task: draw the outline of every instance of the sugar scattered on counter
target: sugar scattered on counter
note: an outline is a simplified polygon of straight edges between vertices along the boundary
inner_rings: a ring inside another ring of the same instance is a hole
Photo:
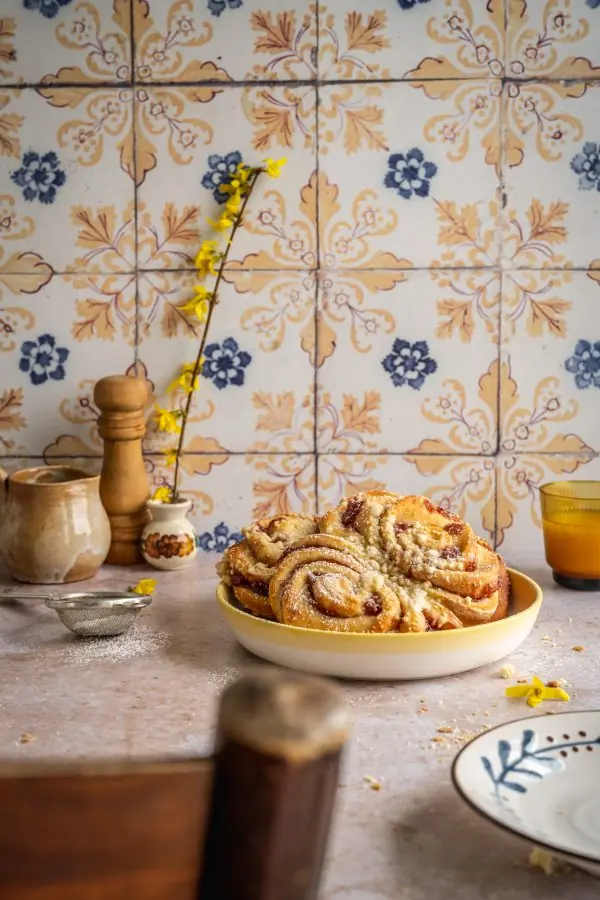
[[[155,631],[149,627],[144,625],[133,626],[126,634],[111,638],[88,638],[76,639],[60,648],[59,656],[67,662],[72,662],[77,664],[86,663],[90,660],[105,659],[109,661],[118,661],[146,655],[156,652],[161,649],[168,643],[169,635],[165,632]]]

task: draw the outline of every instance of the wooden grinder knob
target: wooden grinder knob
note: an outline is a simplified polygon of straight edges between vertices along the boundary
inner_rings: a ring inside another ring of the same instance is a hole
[[[335,688],[323,680],[276,669],[256,669],[223,692],[220,710],[213,795],[200,900],[316,900],[336,789],[341,751],[350,730],[346,706]]]
[[[143,562],[140,550],[141,533],[150,516],[146,507],[149,492],[142,452],[142,442],[146,431],[144,411],[148,396],[146,384],[143,380],[134,377],[117,375],[106,377],[97,382],[94,391],[94,400],[101,413],[98,422],[99,435],[104,439],[104,455],[100,483],[100,497],[110,519],[112,538],[107,563],[117,565],[131,565]]]

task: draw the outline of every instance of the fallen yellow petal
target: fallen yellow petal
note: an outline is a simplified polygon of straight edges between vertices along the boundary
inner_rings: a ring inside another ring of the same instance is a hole
[[[531,692],[532,688],[528,685],[517,685],[510,687],[506,688],[505,692],[505,696],[512,698],[520,698],[527,697]]]
[[[131,590],[138,594],[147,595],[151,595],[154,591],[156,587],[157,582],[153,579],[141,579]]]
[[[565,701],[566,702],[570,700],[570,696],[567,692],[560,688],[545,688],[544,699],[557,700]]]

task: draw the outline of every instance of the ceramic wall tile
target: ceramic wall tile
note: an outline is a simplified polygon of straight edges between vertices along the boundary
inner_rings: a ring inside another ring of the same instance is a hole
[[[279,2],[275,4],[258,0],[151,0],[147,2],[134,2],[134,23],[136,76],[139,81],[200,83],[217,81],[276,80],[310,80],[316,78],[316,59],[317,27],[316,4],[308,0],[293,3]]]
[[[372,87],[361,83],[319,88],[320,238],[324,265],[383,268],[459,266],[491,266],[499,261],[498,202],[500,143],[500,102],[492,83],[475,81],[385,83]]]
[[[311,513],[315,511],[315,455],[284,454],[218,455],[209,454],[186,454],[182,466],[182,494],[194,503],[191,516],[200,536],[201,550],[222,552],[229,544],[239,540],[240,529],[254,519],[292,511]],[[172,479],[172,470],[166,468],[162,457],[148,456],[145,461],[152,491]]]
[[[36,256],[39,266],[46,265],[59,272],[78,271],[131,272],[135,271],[134,202],[134,184],[127,171],[132,162],[132,107],[130,90],[110,88],[93,90],[87,87],[57,88],[0,91],[0,122],[4,116],[4,130],[0,144],[0,203],[2,218],[0,241],[4,250],[2,265],[20,271],[24,257],[30,269]]]
[[[2,385],[0,393],[0,421],[1,455],[99,455],[103,452],[99,439],[88,440],[89,425],[93,414],[88,400],[94,381],[103,376],[123,371],[134,362],[134,349],[121,332],[115,333],[110,343],[110,353],[90,352],[90,346],[99,349],[93,342],[93,333],[80,327],[78,316],[83,314],[91,301],[86,290],[80,289],[75,281],[67,276],[54,275],[34,296],[18,298],[19,306],[8,310],[14,326],[10,341],[4,345],[0,358],[2,369]]]
[[[503,261],[506,268],[586,267],[600,255],[596,238],[600,225],[600,136],[598,126],[600,119],[600,82],[569,81],[511,83],[505,93],[504,173],[506,204],[502,214],[503,226]]]
[[[9,457],[2,459],[2,467],[7,473],[11,474],[20,470],[28,468],[37,468],[47,464],[54,465],[66,465],[81,469],[85,472],[91,475],[95,475],[100,474],[102,466],[102,458],[97,456],[96,457],[60,456],[50,458],[46,461],[43,457],[23,457],[21,458]]]
[[[377,0],[364,0],[359,4],[350,0],[331,0],[319,5],[319,78],[332,81],[416,78],[426,80],[445,78],[464,78],[481,79],[496,78],[502,75],[504,52],[504,2],[500,0],[482,3],[477,0],[444,0],[436,3],[429,0],[398,0],[394,3],[383,4]]]
[[[493,458],[471,456],[419,455],[406,456],[390,454],[335,454],[318,456],[318,495],[319,511],[323,512],[337,504],[344,497],[361,490],[384,489],[404,494],[422,493],[438,504],[468,520],[477,533],[489,540],[493,540],[495,527],[495,462]]]
[[[565,81],[578,78],[598,78],[600,74],[600,43],[598,39],[598,5],[595,0],[507,0],[507,40],[506,75],[512,79],[551,79],[558,82],[559,89],[569,92],[570,87]]]
[[[0,18],[0,84],[16,83],[81,84],[85,85],[128,82],[131,78],[131,0],[87,0],[81,2],[67,0],[3,0]]]
[[[554,480],[583,479],[600,480],[600,458],[587,455],[573,454],[569,456],[554,454],[501,454],[497,459],[497,546],[510,564],[518,567],[522,565],[531,566],[531,560],[543,560],[543,541],[539,492],[540,485]]]
[[[291,317],[248,291],[238,296],[234,285],[224,285],[211,324],[194,415],[186,431],[187,452],[277,452],[310,453],[314,451],[314,373],[311,357],[314,347],[315,291],[305,291],[300,273],[286,273],[287,305],[291,293],[302,294],[307,307]],[[202,326],[180,308],[193,296],[193,286],[197,280],[193,272],[147,273],[140,273],[140,312],[138,353],[154,385],[158,406],[169,407],[180,394],[171,395],[172,386],[184,364],[193,363],[196,357]],[[166,436],[160,433],[156,438],[161,448]],[[250,281],[253,273],[239,273]]]
[[[514,332],[503,348],[501,375],[501,450],[508,452],[586,453],[600,450],[600,421],[598,414],[600,395],[600,319],[597,311],[600,298],[600,283],[586,272],[570,272],[566,280],[563,272],[520,272],[508,279],[508,298],[503,312],[513,324],[521,306],[526,305]],[[518,291],[521,297],[519,308],[515,306],[514,296]],[[540,275],[548,279],[536,294],[536,286],[541,284]]]
[[[250,87],[207,88],[211,95],[201,98],[188,89],[173,85],[162,88],[146,88],[138,90],[137,123],[139,268],[190,268],[203,235],[215,236],[206,219],[216,219],[226,198],[219,186],[242,159],[252,165],[270,156],[287,158],[285,173],[278,181],[262,175],[245,212],[244,227],[239,230],[232,253],[232,267],[264,269],[309,268],[316,266],[316,206],[315,159],[313,145],[316,117],[315,88],[306,85],[298,88],[271,87],[267,90]],[[294,110],[288,91],[293,90],[300,106]],[[274,119],[269,111],[270,101],[282,116]],[[237,122],[233,137],[230,122]]]
[[[391,271],[355,271],[326,273],[319,292],[319,323],[317,343],[318,378],[321,394],[318,403],[318,445],[320,452],[418,452],[492,454],[496,449],[498,304],[493,286],[488,289],[489,304],[482,322],[474,296],[461,298],[468,306],[459,314],[452,305],[459,296],[451,272],[412,272],[401,281]],[[470,273],[482,283],[494,273]],[[468,320],[475,327],[464,330],[464,322]]]

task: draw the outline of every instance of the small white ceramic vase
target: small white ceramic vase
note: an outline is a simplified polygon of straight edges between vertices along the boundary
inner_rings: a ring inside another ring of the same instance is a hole
[[[141,551],[145,561],[157,569],[174,570],[187,566],[195,557],[198,551],[196,530],[187,517],[192,504],[187,500],[176,503],[163,503],[150,499],[147,505],[153,519],[144,528],[141,539]]]

